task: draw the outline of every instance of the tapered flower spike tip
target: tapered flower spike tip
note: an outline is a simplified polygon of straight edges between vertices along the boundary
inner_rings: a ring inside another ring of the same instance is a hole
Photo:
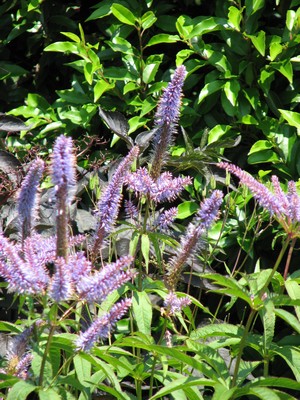
[[[37,214],[38,202],[39,198],[38,193],[39,184],[44,170],[44,162],[39,158],[33,161],[25,178],[22,184],[21,189],[19,193],[17,207],[18,211],[19,227],[21,234],[22,244],[26,238],[31,235],[34,226],[37,218]]]
[[[68,204],[70,204],[74,197],[76,189],[76,174],[75,167],[76,161],[73,149],[73,143],[71,138],[61,135],[56,139],[53,150],[52,161],[51,165],[52,169],[52,181],[55,187],[58,196],[60,191],[64,191],[66,194],[66,199]]]
[[[157,127],[165,124],[169,125],[177,123],[179,117],[180,111],[183,84],[187,73],[186,68],[182,65],[175,70],[173,77],[164,92],[160,100],[155,117],[155,124]]]
[[[155,123],[156,133],[153,140],[153,151],[151,159],[151,175],[154,180],[157,180],[160,174],[162,169],[168,158],[168,151],[173,142],[173,136],[175,131],[175,127],[179,119],[183,85],[187,73],[185,67],[182,65],[175,70],[173,77],[164,92],[160,99],[155,117]]]

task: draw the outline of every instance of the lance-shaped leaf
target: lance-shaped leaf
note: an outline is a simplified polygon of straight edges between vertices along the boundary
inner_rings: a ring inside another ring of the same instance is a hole
[[[124,140],[127,144],[127,145],[130,150],[133,146],[133,140],[128,136],[129,126],[128,122],[124,116],[120,113],[115,111],[104,111],[100,106],[99,108],[99,114],[100,116],[108,127],[111,130],[118,136]]]

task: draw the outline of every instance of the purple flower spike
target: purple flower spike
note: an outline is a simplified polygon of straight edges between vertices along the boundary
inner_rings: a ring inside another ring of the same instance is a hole
[[[114,174],[110,182],[102,195],[98,204],[98,222],[94,237],[94,243],[92,251],[93,258],[95,258],[105,238],[111,231],[116,221],[122,196],[121,190],[123,185],[125,176],[132,163],[139,153],[139,148],[136,146],[131,149],[129,153],[119,165]]]
[[[146,168],[140,168],[135,172],[127,175],[126,179],[126,183],[130,189],[132,189],[138,195],[146,196],[150,199],[157,203],[167,201],[173,201],[180,194],[184,187],[192,183],[191,177],[176,177],[174,178],[170,172],[165,172],[160,175],[156,181],[150,176]]]
[[[287,200],[289,212],[290,219],[294,222],[300,222],[300,199],[298,195],[296,190],[296,186],[294,181],[290,181],[289,183],[288,181],[288,189]]]
[[[22,243],[23,243],[26,237],[30,236],[35,223],[37,217],[38,195],[38,191],[39,183],[43,173],[44,169],[44,163],[41,159],[37,159],[33,161],[25,178],[22,184],[18,199],[18,211],[19,225],[21,233]]]
[[[211,197],[202,202],[201,207],[195,219],[196,221],[189,224],[185,235],[181,237],[179,248],[176,255],[170,260],[166,282],[171,291],[175,291],[178,280],[182,269],[184,265],[193,254],[199,245],[199,241],[201,237],[205,232],[217,218],[220,205],[223,197],[222,192],[217,190],[212,193]]]
[[[83,277],[78,283],[76,288],[80,298],[88,301],[89,302],[97,302],[99,303],[105,300],[105,299],[113,290],[117,289],[127,282],[136,275],[135,274],[134,270],[130,269],[124,270],[129,267],[133,260],[133,257],[129,256],[124,256],[118,260],[114,263],[105,265],[99,272],[97,271],[92,275]]]
[[[160,100],[155,117],[155,126],[169,125],[177,123],[179,116],[181,101],[182,93],[182,89],[187,72],[185,67],[181,64],[175,71],[174,75],[172,79],[165,90]]]
[[[88,352],[98,340],[107,338],[114,327],[117,321],[126,313],[128,309],[131,305],[131,299],[126,299],[114,305],[110,311],[94,321],[92,324],[85,332],[81,333],[75,343],[77,351],[81,351],[80,350]]]
[[[166,298],[165,297],[164,305],[167,309],[167,313],[169,316],[173,316],[177,313],[180,313],[182,309],[183,308],[191,304],[191,301],[187,296],[179,298],[173,291],[169,292]]]
[[[197,218],[198,218],[201,226],[205,229],[209,229],[213,222],[217,219],[219,212],[219,208],[221,205],[223,198],[223,193],[219,190],[215,190],[210,197],[210,198],[205,199],[201,205],[200,209],[197,214]]]
[[[173,77],[161,97],[155,117],[155,125],[156,133],[153,140],[153,153],[151,159],[151,175],[154,180],[158,178],[162,169],[168,158],[168,148],[172,145],[175,128],[179,118],[183,85],[187,73],[185,67],[182,65],[176,69]]]
[[[282,196],[278,197],[274,194],[265,186],[252,177],[252,176],[238,167],[234,165],[230,164],[226,162],[221,162],[217,164],[220,168],[225,169],[239,178],[241,183],[248,187],[251,191],[258,202],[261,206],[269,211],[271,215],[274,215],[280,218],[282,214],[283,215],[288,213],[288,210],[286,208],[286,201],[282,201],[281,197]],[[277,184],[276,186],[277,190],[278,190]]]
[[[174,220],[176,218],[178,211],[176,207],[173,207],[168,210],[165,211],[161,214],[160,215],[157,221],[157,225],[162,229],[167,229]]]
[[[73,293],[72,283],[71,276],[68,266],[65,261],[65,259],[60,257],[55,262],[55,272],[52,278],[52,282],[51,282],[48,294],[55,302],[65,301],[70,299]]]
[[[59,196],[59,192],[63,191],[66,197],[67,205],[71,204],[75,194],[76,190],[76,174],[75,165],[76,161],[75,156],[73,152],[73,143],[71,138],[61,135],[56,139],[53,150],[52,161],[52,181]]]

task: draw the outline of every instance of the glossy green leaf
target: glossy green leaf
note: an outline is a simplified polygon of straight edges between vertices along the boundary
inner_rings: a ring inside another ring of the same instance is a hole
[[[224,81],[214,81],[206,84],[202,89],[199,95],[198,100],[198,104],[199,104],[208,96],[220,90],[224,85]]]
[[[146,45],[147,47],[159,44],[168,43],[175,43],[180,40],[179,36],[178,35],[162,34],[153,35]]]
[[[270,64],[275,70],[279,71],[282,75],[286,77],[291,84],[293,81],[293,70],[292,63],[288,59],[283,61],[277,62],[273,62]]]
[[[163,59],[163,54],[159,55],[154,55],[150,56],[147,58],[143,72],[143,82],[147,84],[151,82],[155,79],[156,74]]]
[[[239,82],[236,80],[230,80],[226,82],[223,89],[225,93],[227,98],[233,107],[235,107],[237,103],[238,93],[239,95],[240,86]]]
[[[189,217],[199,210],[199,205],[196,203],[192,201],[186,201],[178,205],[177,210],[178,208],[178,212],[176,218],[179,219],[185,219]]]
[[[290,9],[291,10],[287,10],[286,15],[286,26],[289,31],[292,31],[296,20],[296,13],[295,11]]]
[[[298,319],[291,313],[283,309],[281,309],[277,308],[276,310],[275,308],[275,314],[282,319],[289,325],[298,333],[300,334],[300,323]]]
[[[280,109],[278,111],[280,112],[282,116],[290,125],[295,127],[298,129],[300,129],[300,113],[292,111]]]
[[[295,281],[297,280],[291,279],[290,278],[285,281],[285,287],[287,292],[291,299],[295,300],[300,299],[300,285]],[[299,321],[300,319],[300,306],[295,306],[295,311],[298,318]]]
[[[137,19],[131,10],[120,4],[116,3],[114,3],[111,7],[111,11],[116,18],[121,22],[125,24],[134,26],[136,22]]]
[[[209,17],[204,19],[193,28],[188,37],[188,39],[190,39],[196,36],[198,36],[218,30],[222,30],[227,23],[227,19],[213,17]]]
[[[157,18],[153,12],[152,11],[148,11],[142,16],[141,20],[142,24],[142,28],[145,30],[150,28],[157,20]]]
[[[110,83],[104,80],[101,79],[97,81],[94,87],[94,102],[97,102],[100,97],[106,92],[109,90],[113,89],[115,86],[115,84],[114,83]]]
[[[111,3],[113,3],[113,1],[109,2],[104,2],[104,4],[98,3],[99,7],[94,11],[92,13],[87,19],[87,21],[89,21],[99,19],[111,14]]]
[[[251,41],[254,46],[262,56],[265,56],[265,52],[266,48],[265,39],[266,35],[264,31],[260,31],[257,35],[247,35],[247,37],[249,37]]]
[[[47,46],[44,50],[45,51],[61,52],[66,53],[79,54],[78,45],[74,43],[70,42],[56,42]]]
[[[233,6],[230,6],[228,10],[228,20],[231,26],[232,26],[237,30],[239,31],[240,29],[240,25],[242,18],[242,9],[239,9]]]
[[[135,291],[133,295],[132,303],[132,307],[136,324],[137,324],[138,331],[146,335],[151,335],[152,310],[152,306],[148,296],[146,292],[139,292]]]

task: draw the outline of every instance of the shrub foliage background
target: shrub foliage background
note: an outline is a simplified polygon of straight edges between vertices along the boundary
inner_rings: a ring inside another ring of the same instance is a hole
[[[124,399],[174,398],[179,399],[233,399],[237,398],[296,399],[300,392],[299,317],[300,295],[298,263],[298,222],[293,228],[293,234],[284,230],[282,221],[261,208],[249,191],[227,176],[215,163],[225,158],[247,171],[270,188],[271,175],[277,175],[285,192],[291,179],[298,185],[299,176],[300,120],[299,97],[300,77],[300,0],[294,0],[106,1],[95,2],[69,1],[16,0],[1,2],[0,63],[0,137],[1,143],[0,218],[5,235],[17,239],[15,196],[30,161],[39,156],[48,161],[56,138],[62,134],[72,137],[76,146],[78,189],[69,213],[74,233],[91,233],[97,222],[93,210],[118,164],[117,159],[126,155],[134,143],[141,147],[140,164],[147,165],[155,127],[153,120],[159,99],[177,67],[183,64],[187,71],[183,91],[180,124],[166,167],[176,175],[190,175],[193,181],[175,202],[178,212],[171,234],[158,236],[129,224],[122,208],[119,225],[105,256],[111,260],[125,248],[137,250],[139,277],[137,288],[132,288],[137,304],[131,321],[124,319],[111,339],[111,350],[103,344],[96,347],[91,355],[78,353],[71,361],[60,364],[59,357],[69,360],[73,350],[69,336],[78,328],[69,320],[55,337],[46,364],[49,368],[45,386],[36,380],[40,365],[37,349],[30,382],[5,376],[0,384],[4,397],[23,399],[34,394],[41,399],[93,399],[95,395]],[[221,217],[208,233],[201,251],[181,278],[178,290],[192,295],[193,303],[176,319],[168,318],[159,312],[166,289],[161,281],[166,256],[176,251],[180,237],[198,209],[200,202],[217,187],[226,194]],[[7,315],[1,326],[2,331],[18,333],[37,318],[37,311],[26,296],[19,299],[8,314],[9,295],[4,291],[3,307]],[[54,191],[51,181],[46,177],[42,184],[38,230],[50,236],[55,230],[55,207],[49,203]],[[174,334],[173,348],[168,348],[158,337],[166,327]],[[145,203],[140,203],[141,217],[146,215]],[[272,269],[272,283],[268,280]]]

